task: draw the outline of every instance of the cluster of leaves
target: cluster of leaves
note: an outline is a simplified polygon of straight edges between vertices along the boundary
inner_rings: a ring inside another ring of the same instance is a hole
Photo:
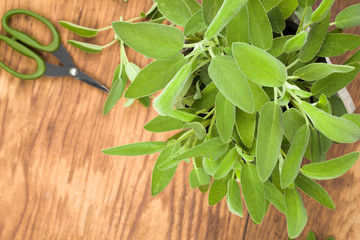
[[[80,41],[72,40],[67,41],[69,44],[83,51],[90,53],[101,53],[104,49],[109,47],[116,43],[120,43],[120,63],[117,67],[114,72],[112,84],[110,92],[104,105],[103,112],[104,115],[108,114],[119,100],[125,91],[128,79],[132,82],[140,71],[140,67],[134,63],[130,62],[126,54],[124,42],[115,35],[115,39],[109,43],[104,45],[98,45]],[[97,36],[99,32],[106,31],[112,29],[112,25],[99,29],[85,27],[66,21],[59,21],[60,25],[80,36],[86,38],[92,38]],[[128,20],[128,22],[144,19],[148,19],[148,22],[158,23],[162,23],[165,19],[159,12],[155,5],[146,13],[140,13],[140,17]],[[130,107],[137,99],[145,108],[150,106],[150,96],[145,96],[136,99],[132,98],[128,98],[123,107]]]
[[[208,192],[209,205],[214,205],[225,197],[230,211],[243,217],[242,196],[253,223],[261,223],[271,203],[280,211],[286,215],[289,238],[295,238],[301,233],[307,222],[307,213],[300,194],[299,189],[326,207],[336,209],[328,193],[315,180],[325,180],[339,177],[349,170],[359,158],[359,153],[355,152],[327,161],[326,154],[333,143],[352,143],[360,140],[360,115],[347,113],[344,105],[336,93],[350,83],[357,75],[360,69],[360,50],[341,65],[324,64],[324,57],[332,57],[341,55],[360,46],[360,36],[341,33],[343,29],[360,25],[360,4],[351,6],[337,15],[335,22],[330,23],[330,10],[335,0],[323,0],[317,9],[312,10],[313,0],[204,0],[201,6],[196,0],[154,0],[155,4],[147,14],[142,14],[141,18],[150,18],[149,22],[134,23],[123,21],[112,22],[112,27],[121,46],[123,57],[125,44],[147,57],[156,59],[141,70],[131,71],[132,65],[124,56],[116,72],[108,102],[112,103],[107,112],[122,95],[126,81],[125,72],[132,82],[123,96],[129,99],[148,99],[156,92],[163,90],[154,100],[153,105],[159,115],[145,125],[145,129],[154,133],[181,130],[164,142],[143,142],[125,145],[104,150],[106,154],[128,156],[143,155],[161,152],[155,164],[152,177],[151,194],[156,195],[163,191],[173,177],[180,162],[193,163],[189,178],[191,188],[199,188],[202,193]],[[292,20],[295,12],[300,22],[294,27]],[[170,25],[161,24],[165,18],[174,24]],[[328,31],[330,25],[336,25],[335,31]],[[311,162],[303,165],[304,157]],[[184,27],[184,32],[174,26]]]

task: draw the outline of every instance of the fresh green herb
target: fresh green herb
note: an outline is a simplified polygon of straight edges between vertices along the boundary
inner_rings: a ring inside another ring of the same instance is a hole
[[[104,106],[104,114],[108,114],[124,93],[127,107],[137,100],[145,106],[149,106],[154,94],[162,90],[159,96],[155,98],[153,105],[159,114],[144,126],[146,130],[157,133],[178,130],[176,134],[164,142],[144,142],[125,145],[104,150],[105,154],[130,156],[151,154],[161,152],[154,166],[151,184],[151,194],[155,196],[164,190],[173,177],[180,161],[194,165],[189,177],[190,187],[208,193],[209,204],[213,206],[225,197],[229,210],[236,215],[243,216],[242,195],[247,209],[254,223],[261,223],[271,203],[286,216],[289,238],[297,238],[306,226],[308,216],[298,189],[329,209],[335,209],[334,203],[324,188],[314,180],[324,180],[336,178],[346,173],[360,157],[358,151],[327,161],[326,155],[333,143],[352,143],[360,140],[360,115],[346,112],[345,105],[336,93],[355,79],[360,70],[360,50],[341,65],[325,64],[323,58],[340,55],[360,47],[360,36],[343,33],[339,30],[329,33],[329,26],[335,25],[340,30],[360,25],[359,11],[360,4],[350,6],[337,15],[334,22],[330,24],[330,10],[335,0],[323,0],[314,13],[311,8],[316,0],[205,0],[201,6],[196,0],[157,0],[147,13],[141,13],[139,17],[126,21],[121,19],[102,29],[93,29],[62,21],[61,25],[82,37],[95,37],[99,31],[114,29],[115,39],[104,46],[70,40],[69,44],[88,52],[100,52],[116,43],[120,43],[120,63],[113,76],[112,87]],[[142,69],[127,59],[125,47],[129,47],[154,60]],[[299,21],[289,34],[289,29],[297,23],[288,24],[298,15]],[[317,237],[311,231],[306,239],[313,240]],[[171,21],[170,25],[160,24],[166,20]],[[303,164],[304,157],[312,163]],[[131,85],[125,90],[128,78]],[[177,26],[185,27],[183,33]]]

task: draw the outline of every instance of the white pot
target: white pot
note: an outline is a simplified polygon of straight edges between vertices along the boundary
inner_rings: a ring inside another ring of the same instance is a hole
[[[337,92],[337,94],[339,97],[343,102],[346,109],[348,113],[353,113],[355,111],[356,107],[352,98],[349,92],[346,87]],[[327,57],[326,56],[326,61],[328,64],[332,64],[331,60]]]

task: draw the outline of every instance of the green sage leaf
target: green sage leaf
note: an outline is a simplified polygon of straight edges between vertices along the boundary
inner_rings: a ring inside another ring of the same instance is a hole
[[[332,113],[334,116],[338,116],[338,117],[342,116],[342,115],[347,113],[347,110],[345,106],[343,101],[342,101],[338,95],[333,95],[329,98],[330,104],[331,102]]]
[[[184,28],[184,35],[187,36],[194,33],[203,31],[203,30],[207,28],[207,26],[204,21],[203,16],[203,12],[200,8],[200,10],[193,14],[189,20],[187,22]]]
[[[358,50],[350,57],[343,63],[347,65],[348,65],[352,63],[355,63],[360,62],[360,49]]]
[[[251,81],[248,81],[254,100],[254,108],[257,112],[261,112],[263,106],[269,101],[270,101],[268,96],[262,88],[262,87],[258,85]]]
[[[306,102],[301,102],[301,106],[304,110],[311,120],[315,128],[317,129],[326,136],[332,140],[337,142],[346,143],[350,143],[358,141],[360,138],[360,131],[356,124],[348,120],[334,116],[323,111]]]
[[[234,43],[232,48],[234,57],[241,71],[245,74],[248,79],[261,86],[274,87],[278,87],[283,85],[287,78],[287,72],[286,68],[283,63],[282,63],[264,50],[244,43]]]
[[[128,77],[131,82],[134,81],[134,80],[139,72],[140,72],[140,69],[136,64],[129,62],[126,64],[125,65],[125,70]]]
[[[174,57],[170,59],[162,60],[155,60],[149,64],[138,73],[128,88],[125,94],[125,98],[138,98],[150,95],[159,91],[165,87],[171,80],[176,74],[188,61],[182,54],[179,54]]]
[[[264,106],[261,112],[259,120],[258,129],[256,149],[257,167],[259,173],[260,179],[264,182],[269,178],[272,172],[276,165],[280,151],[282,142],[284,129],[283,128],[283,114],[281,109],[278,105],[273,102],[267,102]]]
[[[189,128],[193,129],[198,140],[199,139],[203,139],[206,135],[206,130],[202,124],[198,122],[187,122],[189,123],[185,123],[183,127],[185,129]]]
[[[273,31],[274,32],[280,34],[283,32],[286,26],[285,25],[285,21],[281,12],[279,8],[277,7],[274,8],[268,12],[268,17],[272,27]]]
[[[202,166],[207,174],[213,176],[216,171],[221,163],[222,157],[221,157],[214,161],[211,159],[207,157],[204,157],[202,161]]]
[[[216,86],[225,97],[233,104],[243,110],[247,112],[254,112],[254,106],[253,97],[248,83],[245,77],[242,73],[238,68],[235,61],[231,57],[227,56],[217,56],[213,58],[209,67],[209,74],[213,81]]]
[[[266,12],[268,12],[279,4],[282,0],[262,0],[261,2]]]
[[[278,5],[279,8],[282,13],[282,14],[284,18],[285,19],[289,18],[294,12],[298,6],[298,4],[297,0],[287,0],[285,1],[281,1]]]
[[[113,78],[112,86],[110,90],[110,92],[105,102],[103,110],[103,115],[107,115],[110,111],[115,105],[121,97],[126,87],[127,79],[127,78],[123,65],[119,64],[114,73]]]
[[[93,37],[97,35],[99,31],[96,29],[89,28],[85,27],[65,21],[59,21],[59,24],[65,28],[71,31],[80,36],[85,37]]]
[[[303,230],[307,222],[308,218],[307,213],[305,208],[301,197],[299,193],[296,189],[291,189],[287,188],[285,191],[285,202],[286,212],[287,226],[288,234],[290,238],[294,238],[298,237]]]
[[[286,41],[284,48],[285,53],[289,54],[290,53],[300,50],[305,44],[307,39],[308,33],[304,30],[298,34]]]
[[[293,37],[293,35],[287,35],[287,36],[275,38],[273,41],[273,45],[271,49],[268,51],[272,56],[277,57],[284,53],[284,47],[287,41]]]
[[[211,138],[211,139],[196,146],[180,154],[173,157],[174,160],[180,160],[185,159],[191,157],[209,156],[214,150],[224,146],[224,144],[219,136],[214,138]]]
[[[199,168],[195,168],[190,172],[189,179],[189,180],[191,188],[194,188],[210,184],[211,180],[209,176],[204,170],[205,169]]]
[[[190,76],[192,68],[193,67],[189,64],[185,64],[187,65],[184,65],[167,85],[165,88],[158,97],[154,100],[153,105],[157,112],[161,115],[169,115],[173,110],[174,105],[176,98],[180,93],[184,87],[186,82]]]
[[[323,0],[316,10],[313,13],[311,17],[311,21],[312,23],[316,23],[322,21],[329,13],[332,6],[335,1],[336,0]]]
[[[116,34],[124,43],[145,56],[157,59],[166,59],[170,58],[174,56],[182,50],[184,42],[184,37],[182,32],[178,29],[174,27],[170,26],[152,23],[132,23],[120,21],[112,22],[112,26]]]
[[[310,148],[311,154],[311,159],[309,159],[313,162],[321,162],[326,160],[326,155],[322,149],[320,137],[318,131],[314,129],[312,129],[311,132],[311,141],[310,139],[311,145],[310,143],[311,150]]]
[[[153,169],[151,181],[151,195],[154,196],[158,195],[159,193],[163,191],[170,182],[174,176],[177,168],[177,166],[174,167],[164,171],[158,168],[162,163],[170,158],[175,146],[176,145],[172,145],[167,147],[162,151],[157,159]]]
[[[265,215],[265,195],[264,184],[260,179],[254,164],[245,164],[241,171],[241,186],[246,206],[251,217],[255,223],[261,223]]]
[[[224,1],[225,0],[207,0],[202,2],[203,13],[203,17],[206,24],[209,25],[213,20],[220,9]]]
[[[217,88],[213,82],[212,82],[204,88],[201,93],[202,97],[201,99],[197,100],[193,103],[191,107],[197,110],[201,110],[214,106],[215,100],[216,102],[216,97],[218,93],[218,89]]]
[[[341,117],[348,120],[352,121],[354,123],[360,128],[360,114],[347,113],[347,114],[342,115]]]
[[[275,185],[273,185],[270,181],[266,181],[265,183],[264,181],[265,193],[265,198],[270,202],[280,211],[285,214],[285,202],[284,195],[277,189]]]
[[[307,125],[302,125],[297,132],[292,142],[289,150],[285,158],[284,163],[282,167],[280,177],[281,187],[284,189],[294,182],[300,170],[300,168],[309,140],[310,135],[310,131]]]
[[[232,213],[237,215],[241,217],[243,217],[243,209],[242,205],[241,192],[239,184],[235,179],[231,179],[228,181],[228,185],[227,196],[226,201],[229,209]]]
[[[248,10],[247,6],[244,6],[239,12],[229,23],[226,27],[226,36],[228,43],[230,46],[235,42],[242,42],[249,43],[249,21]]]
[[[263,49],[268,50],[272,47],[273,38],[272,27],[266,12],[263,6],[259,0],[249,0],[247,4],[248,8],[249,16],[249,30],[250,42],[255,46]]]
[[[311,230],[308,234],[306,238],[306,240],[317,240],[316,236],[314,232],[314,231]]]
[[[335,205],[330,196],[324,188],[319,184],[318,183],[302,174],[299,174],[295,181],[296,185],[305,193],[321,204],[329,208],[334,210],[335,209]]]
[[[96,45],[94,44],[86,43],[78,41],[72,40],[68,40],[67,42],[71,45],[83,51],[90,53],[98,53],[102,52],[103,48],[103,46]]]
[[[336,65],[324,63],[312,63],[301,68],[294,72],[293,75],[300,78],[301,79],[307,81],[313,81],[324,78],[328,76],[333,73],[347,73],[355,69],[356,68],[352,66],[342,65]]]
[[[144,129],[145,129],[148,131],[156,133],[163,132],[174,131],[172,130],[182,129],[185,122],[172,117],[166,116],[157,116],[144,125]]]
[[[318,54],[317,55],[321,57],[333,57],[341,55],[347,52],[347,51],[351,51],[359,47],[360,45],[360,36],[356,35],[340,33],[328,33],[322,46]]]
[[[205,33],[205,38],[207,39],[211,39],[221,31],[225,28],[225,27],[240,10],[244,7],[248,0],[224,0],[224,1],[220,9],[217,13],[215,17],[207,29]]]
[[[223,160],[221,162],[218,168],[214,174],[214,179],[220,179],[225,177],[232,169],[238,156],[235,148],[232,148],[225,156]]]
[[[359,158],[359,152],[353,152],[346,155],[337,158],[322,162],[318,163],[313,163],[305,165],[302,167],[302,171],[304,175],[312,179],[320,180],[324,180],[331,179],[339,177],[347,172],[356,162]]]
[[[159,169],[163,171],[167,170],[179,165],[179,163],[183,160],[174,160],[170,158],[169,158],[157,167],[159,168]]]
[[[109,155],[134,156],[141,155],[147,155],[155,153],[161,151],[165,148],[167,144],[164,142],[157,141],[153,141],[151,142],[141,142],[130,144],[120,146],[107,149],[103,150],[102,152]]]
[[[311,91],[314,95],[318,97],[322,94],[323,94],[329,97],[336,93],[340,90],[345,87],[351,82],[355,79],[359,72],[360,68],[360,62],[358,63],[352,63],[348,65],[351,66],[355,67],[355,69],[347,73],[335,73],[325,78],[319,80],[315,82],[311,89]]]
[[[335,19],[335,23],[337,28],[344,29],[348,28],[357,27],[359,24],[360,26],[360,14],[359,16],[360,8],[360,4],[357,4],[350,6],[345,9],[338,14]]]
[[[326,37],[330,21],[330,15],[329,13],[327,17],[326,17],[321,21],[317,23],[313,24],[308,35],[306,44],[304,46],[301,50],[299,54],[299,58],[301,62],[308,62],[314,58],[320,50]]]
[[[178,119],[185,122],[193,122],[198,121],[198,122],[203,120],[202,118],[194,114],[190,113],[192,111],[185,111],[188,110],[192,110],[194,109],[185,108],[183,109],[175,109],[171,112],[169,116],[173,117],[174,118]]]
[[[246,147],[250,148],[253,144],[255,134],[256,122],[256,113],[247,113],[243,111],[240,109],[236,109],[236,118],[235,122],[236,128],[240,137],[242,141],[245,145]]]
[[[209,205],[214,205],[221,201],[225,196],[227,193],[227,185],[229,178],[230,180],[231,175],[229,174],[228,176],[222,179],[216,180],[214,180],[210,188],[208,198]]]
[[[201,8],[200,4],[195,0],[154,0],[154,2],[158,3],[158,10],[170,21],[180,26],[184,26],[194,13],[195,14]]]
[[[315,0],[298,0],[298,3],[300,7],[304,8],[312,6],[315,2]]]
[[[223,96],[221,92],[219,92],[216,98],[215,103],[215,111],[216,125],[220,136],[223,141],[226,142],[229,140],[232,135],[233,130],[235,122],[235,106]]]

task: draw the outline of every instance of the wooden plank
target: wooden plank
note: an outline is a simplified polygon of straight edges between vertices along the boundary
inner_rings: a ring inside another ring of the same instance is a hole
[[[247,222],[247,213],[242,219],[228,212],[225,200],[213,207],[208,206],[207,196],[189,188],[188,177],[191,167],[181,163],[173,181],[165,191],[156,197],[150,197],[150,186],[151,172],[156,156],[144,157],[112,157],[102,155],[101,149],[127,143],[152,140],[165,140],[166,135],[152,134],[143,130],[143,124],[156,115],[154,109],[146,109],[137,103],[129,108],[123,108],[123,99],[107,117],[100,114],[107,95],[72,78],[44,78],[33,81],[18,80],[1,69],[0,74],[0,159],[1,164],[0,171],[0,239],[228,239],[243,239]],[[13,8],[25,8],[41,14],[54,23],[61,19],[92,27],[102,28],[122,16],[126,19],[136,17],[140,11],[145,11],[152,5],[150,0],[129,0],[128,4],[120,0],[86,1],[21,0],[17,1],[6,1],[0,5],[0,15]],[[334,198],[337,208],[335,212],[326,210],[313,201],[306,199],[311,221],[307,229],[313,228],[321,236],[334,232],[341,239],[357,239],[359,218],[356,213],[360,207],[359,177],[360,164],[358,163],[345,177],[324,184]],[[67,39],[85,40],[65,30],[56,24],[66,46],[79,68],[107,86],[111,85],[112,73],[119,62],[119,48],[115,45],[100,54],[86,54],[66,44]],[[255,227],[249,220],[245,239],[285,239],[286,233],[285,217],[271,209],[262,225]],[[36,23],[31,24],[26,17],[16,17],[11,25],[48,42],[52,39],[49,33],[44,34],[44,27]],[[0,43],[0,58],[10,61],[10,65],[29,72],[34,68],[30,61],[20,56]],[[336,146],[331,153],[333,157],[359,148],[359,144]],[[113,40],[113,32],[102,32],[97,38],[88,40],[92,43],[104,44]],[[144,67],[149,61],[128,49],[130,60]],[[351,86],[351,93],[358,107],[360,101],[358,89],[360,83],[358,78]],[[357,2],[353,0],[348,2],[337,2],[336,10]],[[358,28],[349,30],[360,34]]]

